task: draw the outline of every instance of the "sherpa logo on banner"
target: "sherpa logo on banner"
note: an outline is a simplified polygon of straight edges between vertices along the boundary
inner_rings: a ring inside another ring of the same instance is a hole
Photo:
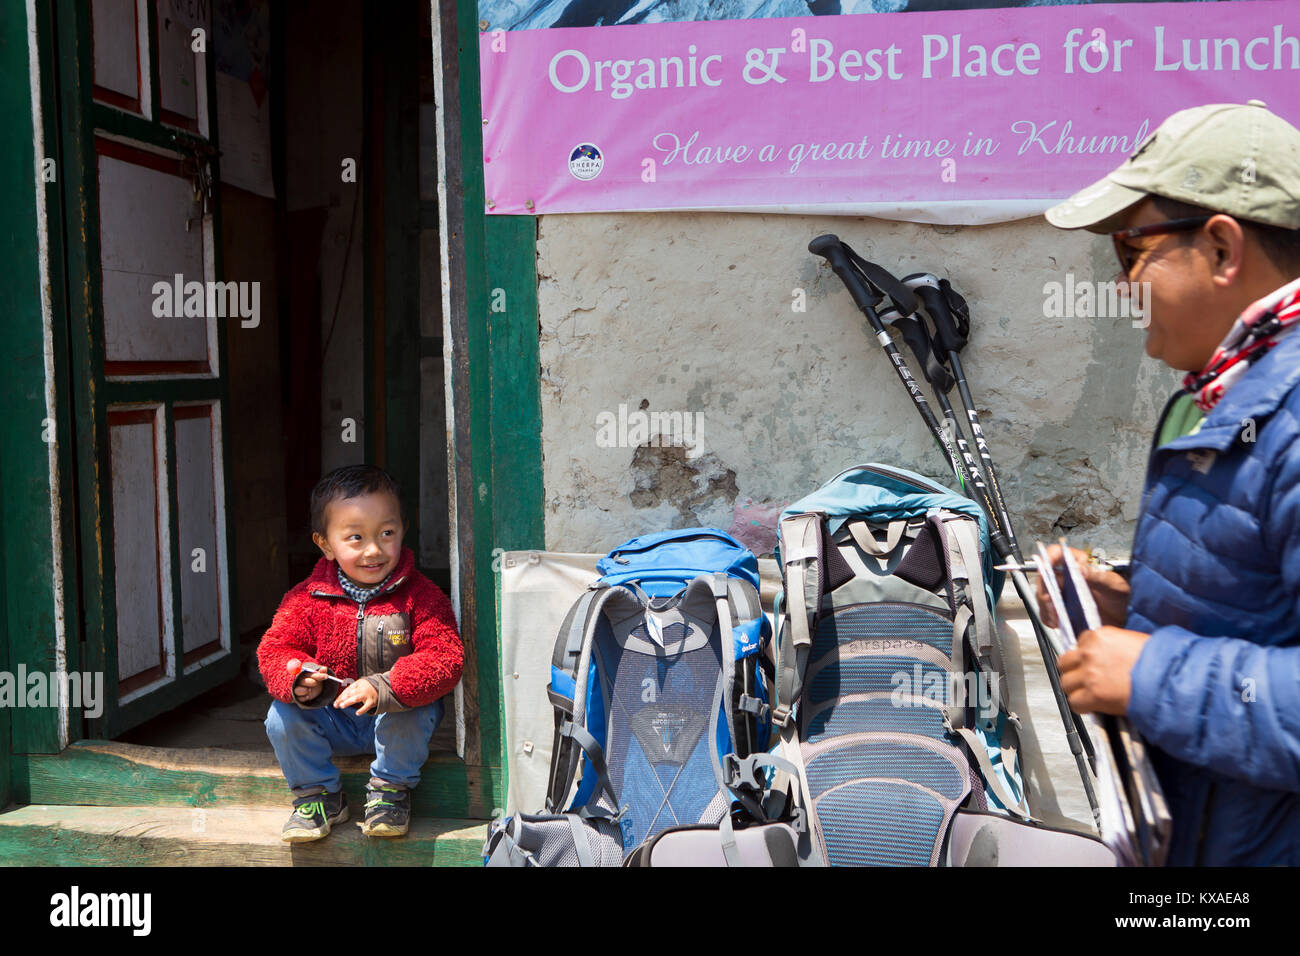
[[[103,711],[103,672],[46,673],[39,671],[28,672],[25,664],[20,664],[16,672],[0,671],[0,708],[28,708],[57,707],[62,700],[70,707],[83,710],[85,717],[92,719],[100,717]]]
[[[585,143],[576,147],[571,151],[569,161],[569,169],[573,176],[582,181],[589,181],[597,177],[603,168],[604,162],[603,156],[595,145],[589,143]]]

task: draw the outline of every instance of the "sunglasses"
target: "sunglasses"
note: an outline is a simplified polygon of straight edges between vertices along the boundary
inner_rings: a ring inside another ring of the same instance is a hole
[[[1198,229],[1211,219],[1212,215],[1177,219],[1119,231],[1110,234],[1123,276],[1127,277],[1136,263],[1138,256],[1146,249],[1135,249],[1125,244],[1125,240],[1146,236],[1167,234]]]

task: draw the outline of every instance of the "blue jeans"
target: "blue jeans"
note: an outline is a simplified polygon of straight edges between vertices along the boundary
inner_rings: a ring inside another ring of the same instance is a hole
[[[409,789],[419,784],[421,768],[429,756],[429,741],[444,714],[443,701],[401,712],[357,715],[354,708],[326,707],[307,709],[273,699],[265,724],[268,736],[289,787],[299,796],[317,792],[338,792],[342,789],[340,773],[331,761],[331,755],[377,754],[370,768],[372,778]]]

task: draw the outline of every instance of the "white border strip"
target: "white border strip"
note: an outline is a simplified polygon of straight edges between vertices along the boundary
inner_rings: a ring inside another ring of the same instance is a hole
[[[148,29],[148,0],[137,0],[136,10],[137,40],[138,91],[140,106],[140,115],[147,120],[152,120],[152,97],[150,47]],[[92,37],[92,58],[93,56],[93,35]]]
[[[29,64],[33,133],[35,201],[42,319],[46,418],[42,428],[54,425],[56,441],[46,442],[49,477],[53,606],[55,649],[55,673],[61,677],[67,675],[67,650],[64,611],[64,582],[62,561],[61,494],[59,479],[57,436],[57,405],[55,391],[55,363],[53,337],[53,315],[50,284],[48,226],[45,191],[41,165],[45,157],[39,49],[36,18],[35,0],[27,0],[26,7],[28,30]],[[61,749],[69,744],[69,705],[66,680],[59,680],[58,723],[59,744]]]
[[[887,220],[940,225],[985,225],[1037,217],[1062,199],[1017,199],[1013,200],[922,201],[908,204],[881,202],[814,204],[809,205],[785,204],[750,206],[710,206],[652,207],[625,209],[573,210],[559,209],[538,210],[534,215],[586,215],[596,213],[650,213],[673,212],[747,213],[833,217],[862,216]],[[522,211],[498,209],[487,215],[519,215]]]
[[[438,0],[430,2],[431,22],[432,72],[435,89],[435,117],[437,144],[437,198],[439,214],[439,245],[443,326],[443,347],[446,430],[448,438],[448,473],[450,598],[456,618],[463,634],[464,620],[461,607],[457,515],[458,511],[455,446],[455,403],[452,360],[451,297],[449,231],[447,216],[446,123],[448,115],[444,98],[440,11]],[[466,731],[464,713],[463,679],[456,686],[454,692],[457,755],[463,760],[465,755]]]

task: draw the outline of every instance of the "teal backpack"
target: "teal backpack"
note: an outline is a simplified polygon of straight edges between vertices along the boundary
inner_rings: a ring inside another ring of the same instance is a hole
[[[985,516],[974,502],[922,476],[894,467],[870,464],[850,468],[783,511],[779,522],[777,555],[786,588],[778,609],[776,704],[773,717],[781,732],[780,754],[799,770],[792,780],[780,780],[807,813],[816,850],[828,865],[937,865],[950,861],[948,835],[959,811],[1025,822],[1031,819],[1017,755],[1019,720],[1006,706],[995,608],[1004,576],[994,570]]]

